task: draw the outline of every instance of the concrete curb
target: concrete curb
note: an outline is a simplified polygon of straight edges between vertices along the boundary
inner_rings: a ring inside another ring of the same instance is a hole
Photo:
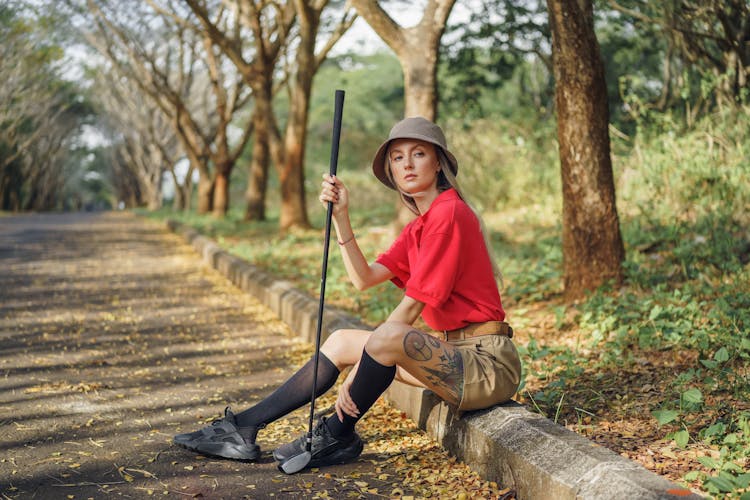
[[[530,412],[514,402],[479,411],[460,414],[429,391],[394,382],[385,394],[386,400],[404,412],[452,454],[463,461],[484,478],[515,489],[519,499],[536,499],[649,500],[682,498],[697,499],[701,497],[651,472],[639,465],[539,415]],[[190,243],[207,264],[221,272],[237,286],[251,294],[272,310],[306,341],[315,342],[318,301],[284,281],[221,249],[216,243],[181,223],[169,219],[166,226]],[[345,328],[368,329],[372,327],[339,310],[325,307],[322,331],[323,340],[335,330]]]

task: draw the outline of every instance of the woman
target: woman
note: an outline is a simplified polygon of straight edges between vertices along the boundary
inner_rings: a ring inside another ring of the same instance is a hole
[[[348,214],[349,193],[341,180],[325,174],[319,199],[324,204],[333,203],[333,220],[347,273],[353,284],[361,290],[390,280],[406,292],[386,321],[374,331],[344,330],[334,331],[321,347],[318,371],[317,396],[332,388],[340,372],[349,366],[353,368],[341,386],[335,405],[336,415],[321,419],[313,431],[311,467],[343,463],[358,457],[364,445],[355,431],[355,424],[394,380],[430,389],[448,403],[464,411],[485,408],[508,400],[516,393],[520,380],[520,360],[511,339],[513,330],[505,323],[494,267],[479,217],[465,202],[456,184],[458,161],[448,149],[443,132],[436,124],[418,116],[397,123],[376,153],[372,166],[375,176],[388,187],[399,192],[404,203],[416,214],[416,219],[407,225],[391,247],[370,265],[357,244]],[[309,402],[314,368],[312,359],[277,390],[255,406],[235,415],[227,408],[224,418],[196,432],[174,436],[174,443],[201,453],[242,460],[256,460],[261,450],[255,442],[258,429]],[[305,450],[305,436],[274,450],[274,457],[280,462]],[[411,326],[419,316],[436,332],[422,332]]]

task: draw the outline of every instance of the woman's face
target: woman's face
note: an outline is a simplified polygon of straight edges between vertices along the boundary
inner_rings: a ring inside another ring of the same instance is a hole
[[[389,145],[388,156],[390,163],[391,174],[398,187],[407,194],[416,193],[436,189],[438,173],[440,169],[435,146],[431,143],[415,139],[396,139]]]

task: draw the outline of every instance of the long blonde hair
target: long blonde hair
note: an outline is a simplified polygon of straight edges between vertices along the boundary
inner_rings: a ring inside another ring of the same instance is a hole
[[[438,174],[437,185],[438,192],[441,193],[451,188],[455,189],[459,196],[475,215],[479,223],[481,233],[483,237],[495,278],[499,281],[501,290],[504,286],[502,273],[497,264],[495,255],[490,238],[482,217],[475,207],[470,203],[462,191],[458,182],[450,167],[450,163],[447,156],[441,147],[433,144],[438,160],[440,166],[440,170]],[[407,208],[416,215],[420,215],[415,199],[400,189],[394,179],[391,170],[390,157],[387,153],[385,156],[385,172],[388,179],[398,192],[402,201]]]

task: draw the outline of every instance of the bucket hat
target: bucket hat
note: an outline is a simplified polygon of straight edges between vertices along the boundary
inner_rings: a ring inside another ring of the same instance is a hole
[[[445,136],[442,130],[439,126],[423,117],[418,116],[406,118],[394,125],[390,132],[387,140],[381,144],[374,157],[372,164],[373,173],[383,184],[390,188],[395,190],[396,186],[389,180],[385,170],[386,164],[386,156],[389,145],[393,140],[400,139],[418,139],[435,145],[442,149],[448,160],[452,173],[456,176],[458,168],[458,164],[454,155],[448,150]]]

